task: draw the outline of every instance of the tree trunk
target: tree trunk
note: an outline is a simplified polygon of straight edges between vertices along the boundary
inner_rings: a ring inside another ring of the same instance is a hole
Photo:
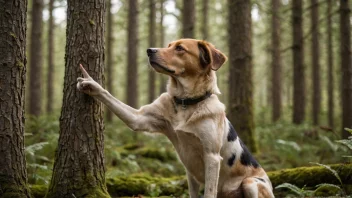
[[[53,108],[53,95],[54,89],[53,85],[54,79],[54,52],[54,36],[53,34],[55,26],[54,21],[53,11],[54,9],[54,0],[50,0],[49,3],[49,7],[48,36],[48,62],[47,81],[47,100],[46,111],[49,115],[52,112]]]
[[[156,12],[155,1],[153,0],[149,0],[149,43],[149,47],[156,47]],[[149,103],[153,102],[156,97],[155,88],[155,83],[156,73],[153,69],[149,69],[149,94],[148,99],[149,97]]]
[[[127,98],[126,101],[128,105],[132,107],[137,108],[138,92],[138,86],[137,82],[138,82],[137,76],[138,70],[137,63],[137,59],[138,31],[138,9],[137,11],[138,4],[138,0],[129,0],[128,25],[128,45],[127,43],[128,51],[127,76],[127,85],[126,94]]]
[[[320,70],[320,66],[319,59],[320,61],[319,42],[319,28],[318,15],[319,17],[318,8],[318,4],[317,0],[311,0],[311,6],[312,4],[311,12],[311,16],[312,38],[312,46],[311,44],[312,54],[311,58],[312,66],[312,73],[313,87],[312,106],[312,110],[313,124],[318,126],[319,122],[319,118],[321,103],[321,95]]]
[[[348,127],[346,128],[352,128],[352,67],[351,44],[351,28],[350,13],[351,11],[349,7],[349,0],[340,0],[340,50],[342,82],[342,88],[341,92],[342,102],[342,128]],[[342,129],[342,137],[347,138],[350,134],[346,131]]]
[[[31,197],[27,183],[27,176],[25,155],[24,148],[24,125],[25,119],[24,117],[25,101],[26,59],[26,24],[27,0],[9,0],[7,1],[0,1],[0,102],[0,178],[0,197]]]
[[[292,16],[293,38],[293,123],[298,124],[304,123],[305,115],[306,98],[305,87],[305,82],[304,69],[305,71],[304,64],[303,38],[302,23],[302,0],[292,0]]]
[[[43,4],[43,0],[32,0],[32,10],[31,14],[32,24],[31,28],[30,49],[29,53],[30,55],[29,74],[30,72],[29,79],[30,83],[29,84],[29,115],[39,116],[41,113],[42,98],[41,89],[41,84],[42,62],[42,20]]]
[[[183,0],[183,10],[182,17],[183,25],[182,34],[183,38],[194,38],[195,20],[195,0]]]
[[[77,77],[82,76],[79,70],[79,63],[83,64],[86,69],[92,77],[101,85],[104,80],[104,42],[105,20],[105,0],[94,0],[89,3],[79,0],[69,0],[67,10],[67,37],[65,61],[65,71],[63,103],[60,121],[60,135],[54,164],[53,173],[47,196],[47,198],[98,197],[109,197],[106,189],[104,159],[104,136],[103,109],[102,104],[91,97],[76,90],[76,81]]]
[[[202,29],[201,29],[203,40],[207,40],[208,38],[208,16],[209,0],[203,0],[203,8],[202,13],[203,11],[202,25]]]
[[[256,152],[257,149],[254,137],[253,102],[253,96],[252,89],[253,91],[252,76],[252,48],[251,39],[252,35],[251,24],[251,2],[247,0],[228,0],[229,10],[229,22],[228,26],[229,40],[229,64],[230,68],[229,85],[229,104],[228,113],[229,119],[233,124],[236,130],[239,132],[240,136],[252,152]]]
[[[280,32],[281,27],[280,22],[280,14],[281,0],[272,0],[272,83],[271,87],[272,95],[272,118],[273,122],[277,121],[281,116],[282,103],[281,92],[282,88],[281,73],[282,64],[281,57],[280,46],[281,40],[280,36],[281,30]]]
[[[164,47],[164,42],[165,36],[163,23],[164,19],[164,1],[166,0],[160,0],[160,18],[159,25],[160,31],[159,40],[160,44],[159,45],[160,47]],[[166,87],[167,77],[165,75],[161,74],[160,76],[159,74],[160,81],[159,90],[160,94],[166,92]]]
[[[107,90],[113,95],[113,47],[114,38],[113,37],[113,15],[111,11],[112,4],[112,0],[108,0],[107,3],[107,37],[106,48],[107,56],[106,54],[107,59],[106,64],[106,69],[107,81],[106,79]],[[106,110],[106,116],[107,122],[111,122],[113,117],[113,113],[107,108],[105,108]]]
[[[328,62],[327,60],[328,66],[328,122],[330,127],[333,128],[334,126],[334,95],[333,97],[334,89],[334,83],[333,72],[334,74],[333,66],[333,62],[334,58],[333,54],[332,27],[332,18],[331,14],[332,0],[327,0],[327,16],[328,14],[327,23],[327,36],[328,38],[327,43],[327,47],[328,53],[327,51],[328,57]]]

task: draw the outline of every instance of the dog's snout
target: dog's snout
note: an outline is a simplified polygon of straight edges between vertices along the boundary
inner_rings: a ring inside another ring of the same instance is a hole
[[[148,48],[147,51],[148,56],[150,56],[158,51],[158,49],[156,48]]]

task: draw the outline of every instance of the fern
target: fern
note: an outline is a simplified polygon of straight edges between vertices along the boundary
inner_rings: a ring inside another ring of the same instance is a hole
[[[313,163],[311,164],[315,164],[324,168],[330,171],[339,181],[341,185],[343,184],[341,179],[337,172],[338,171],[336,171],[330,167],[330,166],[318,163]]]
[[[352,129],[347,128],[343,128],[350,133],[351,133],[352,136]]]
[[[295,193],[301,197],[304,197],[305,195],[304,191],[298,187],[292,184],[288,183],[284,183],[282,184],[281,184],[275,187],[275,189],[282,188],[286,188],[290,190]]]
[[[38,143],[25,147],[25,152],[33,156],[35,155],[33,154],[37,151],[42,149],[45,145],[50,144],[47,142],[42,142]]]
[[[340,193],[343,193],[343,190],[338,186],[333,184],[323,183],[315,186],[318,187],[314,190],[313,195],[314,195],[318,192],[323,189],[334,189],[338,190]]]

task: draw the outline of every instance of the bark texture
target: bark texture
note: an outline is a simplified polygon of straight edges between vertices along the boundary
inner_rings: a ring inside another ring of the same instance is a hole
[[[327,19],[327,55],[328,61],[327,59],[328,73],[328,101],[328,122],[330,127],[333,128],[334,126],[334,95],[333,97],[334,89],[334,74],[333,76],[334,71],[334,67],[333,62],[334,58],[333,51],[332,28],[332,15],[331,17],[332,8],[331,10],[332,4],[332,0],[327,0],[327,13],[329,17]]]
[[[67,11],[67,37],[65,61],[65,71],[63,105],[60,120],[60,135],[54,163],[53,174],[46,198],[99,197],[109,197],[106,189],[104,159],[104,136],[103,109],[102,104],[91,97],[76,90],[76,78],[82,75],[79,69],[79,64],[82,63],[93,79],[95,79],[101,85],[104,81],[104,42],[105,20],[105,0],[95,0],[88,3],[80,0],[69,0]]]
[[[207,40],[209,36],[208,33],[209,33],[208,28],[208,16],[209,4],[209,0],[203,0],[203,7],[202,12],[203,16],[202,21],[202,29],[201,29],[203,40]]]
[[[183,0],[182,20],[183,24],[182,35],[183,38],[194,38],[195,22],[195,0]]]
[[[282,108],[282,99],[281,95],[282,89],[281,72],[282,64],[280,47],[281,45],[281,39],[280,35],[281,31],[280,14],[281,0],[272,0],[272,36],[271,34],[272,42],[272,83],[271,87],[272,101],[272,119],[274,122],[278,120],[281,116]]]
[[[312,41],[311,45],[312,53],[311,59],[312,69],[313,91],[312,102],[312,112],[313,124],[318,126],[319,122],[319,117],[321,105],[321,94],[320,69],[320,59],[319,38],[319,24],[318,19],[319,15],[318,8],[318,1],[316,0],[311,0],[311,6],[312,4],[311,13],[311,19],[312,37]]]
[[[48,35],[48,62],[47,81],[47,98],[46,111],[47,113],[51,113],[53,108],[53,103],[54,83],[53,85],[54,79],[54,36],[53,34],[55,26],[54,21],[53,11],[54,9],[54,0],[50,0],[49,3],[49,8]]]
[[[159,47],[165,47],[164,44],[164,42],[165,36],[163,23],[164,19],[164,1],[166,0],[160,0],[160,13],[159,30]],[[159,74],[160,83],[159,88],[159,92],[160,94],[166,92],[166,88],[167,78],[166,76],[161,74],[160,76]]]
[[[228,0],[229,10],[228,32],[229,34],[229,64],[230,68],[229,85],[229,100],[228,117],[240,135],[242,139],[250,149],[252,152],[256,152],[257,148],[254,136],[253,104],[253,95],[252,72],[252,48],[251,9],[251,2],[247,0]]]
[[[107,79],[106,81],[107,89],[113,96],[113,44],[114,40],[113,35],[113,15],[111,11],[112,4],[112,0],[108,0],[107,3],[107,40],[106,44],[107,48],[106,53],[107,51],[106,71]],[[108,122],[111,122],[113,117],[113,113],[107,108],[105,108],[106,110],[106,118]]]
[[[341,86],[342,88],[341,92],[342,102],[342,127],[352,128],[352,71],[351,38],[351,26],[350,13],[351,11],[349,7],[349,0],[340,0],[340,52],[341,66],[342,82]],[[350,134],[342,128],[342,137],[347,139]]]
[[[42,20],[43,4],[43,0],[32,0],[32,8],[31,17],[32,21],[31,32],[29,57],[30,61],[29,68],[29,109],[29,115],[39,116],[41,114],[42,96],[41,92],[42,87],[41,85],[42,63]]]
[[[156,11],[155,0],[149,0],[149,47],[156,47]],[[156,79],[156,73],[153,69],[149,69],[149,76],[148,91],[148,99],[149,103],[153,102],[156,97],[155,83]]]
[[[128,52],[127,75],[127,85],[126,94],[127,98],[126,101],[128,105],[132,107],[137,108],[138,94],[138,84],[137,73],[138,75],[137,59],[138,33],[138,0],[129,0],[128,3],[129,3],[128,22]]]
[[[293,40],[293,98],[293,123],[298,124],[304,123],[305,115],[306,100],[305,81],[305,76],[303,42],[302,18],[302,0],[292,0],[292,18]]]
[[[26,60],[26,24],[27,0],[9,0],[7,1],[0,1],[0,160],[0,197],[6,198],[11,197],[22,198],[31,197],[27,183],[27,176],[25,155],[24,148],[24,125],[25,119],[24,115],[25,103]]]

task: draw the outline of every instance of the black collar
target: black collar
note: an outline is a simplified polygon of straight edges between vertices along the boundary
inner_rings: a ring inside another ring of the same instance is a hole
[[[210,97],[212,94],[212,93],[208,91],[205,93],[206,94],[197,98],[178,98],[175,96],[174,95],[174,100],[176,104],[183,105],[181,106],[185,109],[187,105],[193,105],[198,103]]]

